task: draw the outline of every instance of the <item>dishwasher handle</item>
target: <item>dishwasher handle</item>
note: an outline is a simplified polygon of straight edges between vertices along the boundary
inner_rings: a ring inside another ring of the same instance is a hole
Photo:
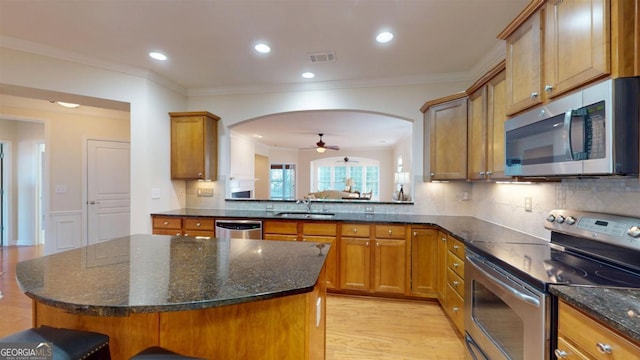
[[[216,221],[215,226],[218,228],[233,230],[256,230],[262,228],[262,222],[258,221],[235,220],[235,221],[232,220],[228,221]]]

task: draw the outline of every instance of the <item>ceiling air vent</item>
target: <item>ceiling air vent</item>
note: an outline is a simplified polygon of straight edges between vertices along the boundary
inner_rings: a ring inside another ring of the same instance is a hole
[[[336,56],[334,52],[323,52],[319,53],[314,53],[309,55],[310,57],[311,63],[328,62],[334,62],[336,58]]]

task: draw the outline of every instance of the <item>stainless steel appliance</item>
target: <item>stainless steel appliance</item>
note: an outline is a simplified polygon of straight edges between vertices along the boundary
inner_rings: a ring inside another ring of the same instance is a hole
[[[640,218],[567,210],[552,210],[545,220],[545,227],[551,231],[551,242],[511,243],[507,240],[491,242],[470,242],[467,247],[465,270],[465,338],[468,351],[473,359],[517,359],[530,360],[551,359],[556,342],[555,325],[555,307],[558,301],[548,291],[548,285],[640,288]]]
[[[218,239],[228,238],[251,239],[262,239],[262,222],[257,220],[215,220],[215,234]]]
[[[506,155],[505,174],[512,176],[596,176],[611,175],[626,176],[638,174],[638,125],[640,121],[640,77],[628,77],[608,80],[555,100],[547,104],[524,113],[505,122],[505,151]]]

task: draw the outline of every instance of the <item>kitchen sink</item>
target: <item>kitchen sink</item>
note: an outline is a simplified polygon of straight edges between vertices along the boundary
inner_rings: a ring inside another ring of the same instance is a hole
[[[298,219],[329,219],[334,217],[336,215],[333,213],[327,213],[321,212],[323,213],[305,212],[281,212],[276,214],[276,216],[280,217]]]

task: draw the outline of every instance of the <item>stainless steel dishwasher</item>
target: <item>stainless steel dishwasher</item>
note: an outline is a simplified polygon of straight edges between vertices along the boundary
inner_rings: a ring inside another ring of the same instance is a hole
[[[215,220],[215,232],[216,238],[229,238],[252,239],[262,239],[262,221],[256,220]]]

